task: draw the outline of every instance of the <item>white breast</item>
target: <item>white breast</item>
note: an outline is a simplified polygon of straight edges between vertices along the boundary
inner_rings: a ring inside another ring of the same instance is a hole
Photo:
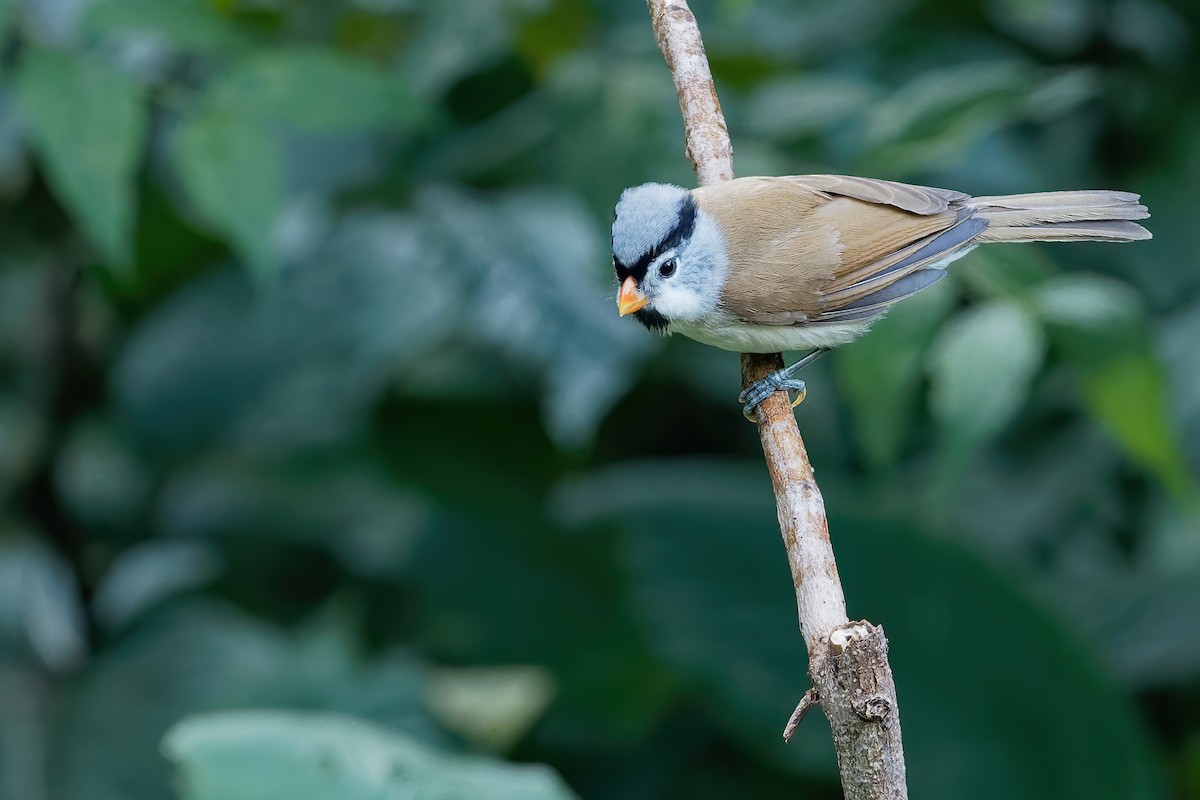
[[[760,325],[743,322],[716,312],[699,320],[687,322],[673,322],[670,327],[670,333],[678,333],[701,343],[735,352],[768,353],[837,347],[855,340],[867,332],[871,323],[864,321],[783,326]]]

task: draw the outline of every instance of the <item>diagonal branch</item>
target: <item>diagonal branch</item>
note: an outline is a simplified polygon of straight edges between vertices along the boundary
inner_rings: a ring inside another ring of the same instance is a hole
[[[758,430],[776,496],[778,518],[793,577],[801,631],[809,652],[809,675],[813,683],[789,721],[785,734],[788,739],[806,712],[818,701],[831,725],[846,800],[903,800],[908,797],[896,694],[883,629],[866,622],[850,622],[832,548],[824,505],[802,438],[785,394],[778,391],[757,407]],[[647,0],[655,37],[673,76],[685,125],[686,149],[701,186],[733,179],[732,148],[695,17],[684,0]],[[742,355],[742,379],[744,386],[783,366],[781,355]]]

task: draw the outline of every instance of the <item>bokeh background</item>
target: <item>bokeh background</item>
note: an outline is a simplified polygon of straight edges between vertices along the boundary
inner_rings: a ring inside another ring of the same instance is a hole
[[[839,798],[826,722],[814,713],[788,747],[779,732],[807,684],[789,577],[755,431],[738,413],[737,356],[652,336],[616,314],[606,229],[621,188],[648,180],[691,182],[675,94],[638,0],[3,0],[0,9],[0,790],[2,800],[240,800],[244,798]],[[977,251],[936,288],[901,305],[870,337],[812,366],[799,420],[821,480],[852,615],[883,623],[890,637],[913,795],[923,799],[1200,798],[1200,203],[1200,6],[1189,0],[696,0],[741,174],[842,172],[943,185],[979,194],[1077,188],[1137,190],[1153,212],[1151,243],[1000,246]]]

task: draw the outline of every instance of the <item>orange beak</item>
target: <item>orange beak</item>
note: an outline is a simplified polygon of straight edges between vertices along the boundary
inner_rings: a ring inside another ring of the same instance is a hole
[[[649,298],[641,292],[635,279],[631,276],[625,279],[620,288],[618,299],[618,312],[622,317],[640,310],[648,304]]]

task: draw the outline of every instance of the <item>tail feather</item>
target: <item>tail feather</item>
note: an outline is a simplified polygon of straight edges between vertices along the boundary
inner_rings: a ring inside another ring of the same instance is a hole
[[[977,242],[1066,241],[1096,241],[1123,242],[1151,239],[1150,231],[1132,221],[1147,218],[1149,213],[1137,194],[1103,190],[1085,190],[971,198],[968,203],[989,225],[978,237]]]

